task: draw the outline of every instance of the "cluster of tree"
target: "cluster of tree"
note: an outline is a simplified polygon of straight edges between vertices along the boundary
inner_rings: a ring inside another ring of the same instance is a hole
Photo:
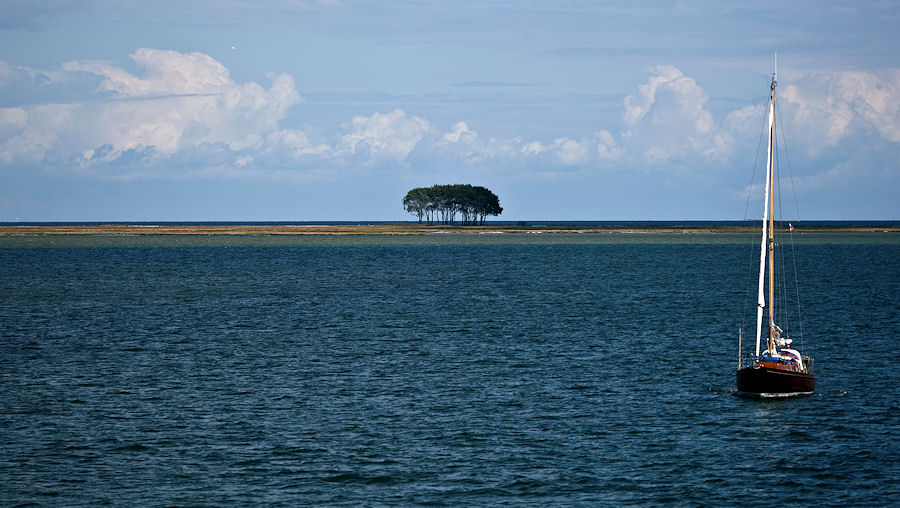
[[[437,222],[444,224],[455,224],[457,215],[461,217],[462,224],[483,225],[487,216],[491,215],[496,216],[501,214],[503,209],[500,205],[498,196],[485,187],[478,186],[455,184],[457,185],[437,185],[427,188],[415,188],[409,191],[403,199],[403,206],[406,211],[417,215],[420,224],[425,220],[430,224]]]

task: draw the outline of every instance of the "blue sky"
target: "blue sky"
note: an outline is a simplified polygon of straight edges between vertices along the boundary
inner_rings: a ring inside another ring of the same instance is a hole
[[[500,197],[504,220],[737,220],[756,216],[759,179],[757,152],[775,50],[778,54],[779,119],[785,138],[781,168],[790,174],[784,216],[796,219],[900,219],[900,6],[899,1],[845,2],[596,1],[354,2],[326,0],[106,2],[6,0],[0,4],[0,221],[327,220],[412,220],[399,203],[409,188],[446,182],[488,186]]]

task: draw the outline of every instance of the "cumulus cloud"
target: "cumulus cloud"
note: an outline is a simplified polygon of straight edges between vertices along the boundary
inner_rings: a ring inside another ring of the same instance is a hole
[[[141,48],[131,55],[131,59],[144,70],[142,76],[135,76],[124,70],[104,62],[69,62],[63,66],[63,70],[89,72],[104,78],[100,87],[122,97],[134,97],[163,95],[218,94],[236,86],[229,76],[229,71],[220,63],[207,55],[200,53],[184,53],[146,48]]]
[[[145,71],[143,75],[136,76],[109,64],[72,62],[64,66],[65,70],[87,72],[103,77],[101,88],[112,93],[116,99],[97,107],[98,118],[103,121],[97,126],[107,142],[117,150],[126,150],[150,145],[163,154],[171,154],[183,148],[209,143],[223,143],[233,150],[260,146],[262,139],[260,134],[276,130],[287,109],[301,100],[291,76],[284,74],[270,75],[271,87],[266,89],[255,83],[238,84],[232,80],[227,69],[209,56],[198,53],[185,53],[140,48],[131,57]]]
[[[757,133],[766,109],[761,105],[740,108],[717,120],[707,107],[708,97],[702,86],[673,65],[648,67],[649,77],[622,101],[621,125],[597,125],[594,134],[565,133],[546,139],[482,136],[468,119],[437,127],[427,119],[399,108],[356,115],[333,132],[284,127],[283,123],[302,100],[290,74],[268,74],[268,84],[236,82],[224,65],[208,55],[144,48],[130,55],[140,72],[132,72],[108,62],[72,61],[49,73],[0,63],[0,94],[8,107],[0,109],[0,164],[54,165],[96,175],[113,176],[159,174],[171,167],[187,176],[278,177],[300,172],[322,178],[349,167],[449,167],[496,171],[557,172],[561,169],[598,169],[616,167],[664,168],[684,163],[727,162],[735,153],[735,141]],[[900,143],[900,69],[878,72],[813,72],[789,76],[780,95],[787,119],[796,125],[811,152],[835,146],[851,136],[874,134],[890,143]]]
[[[141,48],[129,56],[141,71],[133,72],[108,62],[71,61],[58,71],[46,72],[0,65],[0,86],[34,89],[36,82],[58,91],[72,82],[80,85],[81,94],[69,95],[70,101],[22,101],[22,106],[0,110],[0,162],[57,164],[72,167],[84,173],[113,176],[158,174],[160,167],[178,168],[184,175],[244,175],[275,174],[289,167],[328,173],[327,167],[347,167],[347,160],[366,167],[385,163],[435,161],[474,166],[487,163],[494,169],[557,166],[567,167],[586,166],[622,156],[623,148],[606,129],[589,138],[557,137],[550,142],[525,140],[519,137],[482,139],[466,121],[459,120],[444,131],[435,127],[427,120],[399,109],[356,116],[342,126],[342,132],[313,136],[308,132],[279,125],[290,109],[302,100],[290,75],[270,74],[270,86],[236,82],[223,64],[206,54]]]
[[[15,131],[0,147],[0,159],[8,163],[20,161],[70,160],[75,153],[81,164],[113,161],[127,152],[171,156],[177,152],[209,144],[220,144],[235,152],[248,148],[261,149],[267,135],[277,131],[279,122],[289,108],[301,100],[290,75],[271,73],[269,89],[255,83],[236,83],[222,64],[204,54],[139,48],[131,57],[143,71],[139,76],[105,62],[70,62],[52,79],[67,80],[73,75],[86,74],[99,78],[98,90],[106,95],[102,100],[14,108],[0,115],[0,131]]]
[[[472,145],[477,139],[477,133],[469,129],[468,125],[464,121],[460,121],[453,125],[450,132],[445,133],[441,136],[440,141],[443,144],[462,143]]]
[[[610,132],[605,130],[598,132],[592,138],[574,139],[567,137],[559,137],[548,143],[537,140],[526,140],[520,137],[482,139],[465,121],[457,121],[444,133],[422,118],[407,114],[403,110],[397,109],[389,113],[376,113],[368,117],[358,116],[344,127],[351,132],[343,135],[333,155],[340,156],[356,155],[366,157],[371,163],[409,161],[414,155],[417,160],[440,165],[446,163],[473,167],[486,166],[495,171],[540,169],[542,171],[551,167],[584,167],[622,157],[623,151]]]
[[[376,113],[368,117],[362,116],[355,116],[347,127],[351,132],[343,136],[341,142],[341,150],[353,154],[367,154],[376,158],[384,158],[396,160],[401,160],[405,158],[415,149],[417,144],[428,134],[432,132],[432,126],[423,118],[408,115],[400,109],[396,109],[388,114]]]
[[[627,150],[640,153],[644,160],[650,162],[699,157],[707,159],[719,159],[727,156],[731,147],[731,137],[717,125],[712,115],[705,107],[708,96],[695,80],[685,75],[673,65],[658,65],[647,69],[652,74],[647,82],[638,86],[637,92],[624,98],[623,120],[625,125],[624,136]]]
[[[66,132],[66,126],[70,123],[73,116],[73,108],[63,105],[51,105],[25,108],[10,108],[0,109],[0,131],[10,136],[0,146],[0,161],[10,164],[14,162],[39,163],[44,159],[44,155],[58,143],[61,133]]]
[[[273,132],[268,135],[266,139],[266,152],[271,154],[276,152],[281,148],[287,149],[291,156],[295,158],[299,158],[305,156],[320,156],[328,154],[332,151],[331,147],[324,143],[314,143],[305,132],[294,129],[287,129]]]
[[[596,146],[597,156],[601,159],[617,159],[623,156],[623,151],[610,132],[606,130],[601,130],[596,134],[597,148]]]
[[[527,156],[539,156],[542,154],[551,154],[557,162],[565,166],[574,166],[586,164],[592,160],[594,155],[599,153],[599,149],[594,147],[594,142],[591,140],[584,140],[580,141],[571,139],[567,137],[561,137],[554,140],[552,144],[544,144],[539,141],[532,141],[525,144],[521,149],[521,153]]]
[[[75,76],[88,76],[94,92],[93,100],[12,108],[0,112],[0,131],[10,134],[0,148],[0,161],[73,161],[82,167],[140,158],[176,159],[186,165],[232,166],[236,168],[301,166],[342,165],[342,158],[366,165],[401,162],[408,163],[414,152],[419,161],[432,159],[498,168],[592,167],[627,157],[636,150],[647,160],[668,159],[698,152],[711,158],[724,148],[710,113],[703,108],[707,97],[695,82],[670,65],[652,68],[653,75],[624,101],[625,130],[616,135],[606,128],[589,137],[557,136],[551,141],[492,137],[484,139],[462,119],[441,132],[426,119],[398,109],[353,117],[333,138],[313,139],[309,133],[279,126],[290,108],[302,101],[290,75],[270,74],[270,86],[235,82],[225,66],[208,55],[143,48],[130,55],[142,72],[136,74],[108,62],[70,61],[56,75],[47,73],[44,81],[72,81]]]
[[[820,158],[834,152],[844,152],[846,156],[855,151],[855,147],[864,145],[869,149],[879,144],[888,146],[900,143],[900,69],[889,69],[876,72],[848,71],[816,71],[794,72],[781,78],[778,93],[779,117],[793,147],[801,149],[809,157]],[[737,137],[748,138],[758,134],[767,111],[764,104],[742,107],[728,114],[723,123],[724,129]]]
[[[797,75],[779,94],[806,140],[812,153],[836,145],[849,136],[861,133],[873,133],[893,143],[900,143],[900,69],[892,69],[874,73],[858,71],[810,72]]]

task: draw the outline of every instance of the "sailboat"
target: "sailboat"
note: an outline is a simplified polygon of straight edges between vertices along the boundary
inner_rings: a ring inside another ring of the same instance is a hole
[[[776,130],[775,129],[776,71],[772,77],[768,113],[768,142],[765,190],[765,206],[762,223],[762,236],[760,252],[756,322],[756,336],[755,353],[749,358],[748,365],[743,366],[740,354],[736,376],[738,394],[759,397],[782,397],[812,393],[815,387],[816,377],[812,369],[812,359],[792,347],[792,339],[775,323],[775,290],[776,286],[775,257],[776,244],[774,234],[775,227],[774,210],[774,191]],[[764,323],[764,312],[768,318],[768,323]],[[763,338],[765,349],[761,351]],[[739,351],[741,333],[739,329]],[[767,285],[768,299],[765,290]]]

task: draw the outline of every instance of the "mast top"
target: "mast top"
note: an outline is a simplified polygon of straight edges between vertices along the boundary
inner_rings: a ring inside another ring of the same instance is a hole
[[[771,90],[774,91],[777,81],[777,50],[774,54],[774,68],[772,76]]]

